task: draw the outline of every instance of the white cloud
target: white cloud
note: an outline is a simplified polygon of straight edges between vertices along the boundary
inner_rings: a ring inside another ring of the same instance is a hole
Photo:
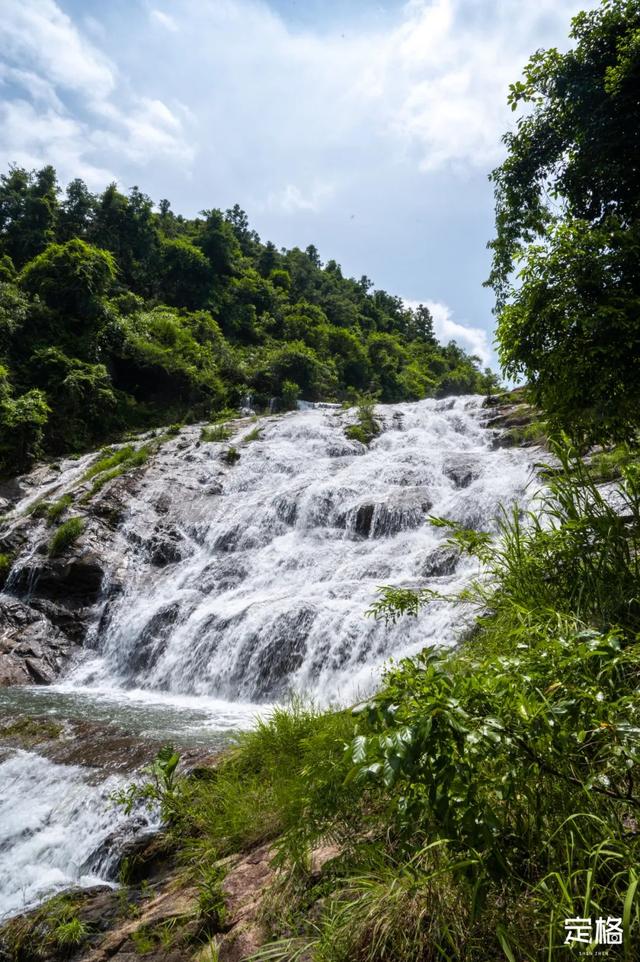
[[[491,190],[484,175],[502,156],[500,136],[514,122],[506,103],[507,91],[532,51],[543,46],[566,46],[569,19],[578,9],[595,5],[593,0],[412,0],[399,9],[394,3],[351,22],[342,4],[329,5],[318,22],[301,28],[276,12],[273,0],[151,0],[126,5],[85,4],[76,19],[65,14],[62,0],[3,0],[0,21],[0,165],[54,163],[62,181],[81,175],[95,189],[116,178],[125,186],[137,183],[155,197],[167,196],[182,213],[240,202],[261,234],[290,245],[314,242],[325,256],[341,259],[347,272],[368,273],[389,290],[425,290],[456,308],[454,316],[442,302],[438,321],[444,332],[488,360],[492,353],[479,326],[460,324],[455,315],[484,323],[491,308],[479,284],[488,271],[480,253],[490,233]]]
[[[28,64],[31,69],[66,89],[88,92],[89,96],[99,99],[111,93],[116,83],[116,71],[109,59],[83,36],[68,17],[53,0],[3,0],[2,16],[0,20],[0,44],[5,58],[11,61]]]
[[[150,17],[153,21],[171,32],[177,32],[179,28],[177,23],[174,18],[165,12],[157,9],[152,9],[150,12]]]
[[[266,206],[271,209],[279,210],[285,213],[295,213],[301,211],[317,212],[328,199],[332,197],[335,191],[334,185],[326,183],[316,183],[310,188],[304,191],[295,185],[288,184],[280,190],[271,192],[267,198]]]
[[[158,97],[131,93],[113,62],[89,40],[53,0],[5,0],[0,25],[0,42],[4,57],[0,64],[0,82],[21,91],[12,98],[6,96],[0,108],[0,159],[6,164],[14,161],[29,167],[53,162],[63,180],[81,175],[94,187],[104,186],[106,179],[115,179],[106,165],[109,161],[119,168],[124,158],[140,167],[161,160],[171,163],[189,164],[195,149],[186,133],[184,123],[191,115],[177,100],[173,109]],[[100,37],[100,24],[91,18],[85,25],[96,37]],[[73,107],[69,105],[68,94],[73,95]]]
[[[435,334],[439,341],[447,343],[453,340],[470,353],[477,356],[480,360],[483,366],[495,365],[495,356],[489,343],[487,331],[475,326],[467,325],[455,320],[451,308],[443,302],[428,300],[420,302],[415,300],[403,299],[406,305],[414,309],[421,303],[427,306],[433,317]]]

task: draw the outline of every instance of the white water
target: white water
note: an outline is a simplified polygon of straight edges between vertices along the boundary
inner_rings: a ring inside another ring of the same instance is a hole
[[[114,867],[113,856],[102,849],[106,840],[120,831],[131,830],[131,821],[110,801],[110,796],[124,781],[114,775],[98,784],[91,784],[86,770],[79,767],[56,764],[34,753],[18,751],[0,763],[0,919],[35,905],[44,897],[72,886],[86,886],[102,882]],[[135,821],[138,828],[148,821],[139,816]]]
[[[431,579],[423,571],[447,534],[427,524],[427,514],[450,517],[476,528],[492,528],[500,504],[523,498],[530,475],[531,457],[521,449],[491,449],[492,434],[480,425],[478,397],[381,407],[386,429],[367,449],[344,438],[345,413],[315,409],[268,421],[261,440],[240,447],[241,459],[234,467],[221,467],[219,444],[194,445],[197,431],[166,446],[130,505],[126,528],[131,543],[143,543],[131,562],[124,593],[109,606],[96,645],[98,657],[75,674],[72,684],[143,688],[241,701],[271,701],[294,689],[323,701],[352,699],[371,687],[387,657],[409,654],[427,644],[450,645],[460,627],[460,610],[438,601],[429,605],[418,619],[406,620],[390,628],[364,616],[381,585],[435,584],[447,593],[462,588],[476,569],[463,559],[453,573]],[[171,498],[170,522],[182,534],[184,559],[161,570],[148,563],[144,545],[154,518],[149,507]],[[357,532],[358,511],[372,505],[371,530],[366,538]],[[456,487],[451,466],[466,470],[472,479],[466,488]]]
[[[223,730],[248,726],[258,710],[296,690],[322,703],[354,701],[374,686],[386,661],[414,653],[426,645],[451,646],[465,621],[462,609],[440,601],[431,602],[418,617],[388,627],[365,616],[381,585],[436,587],[446,594],[459,591],[477,571],[473,561],[464,559],[432,572],[447,533],[426,523],[429,514],[451,518],[478,529],[492,529],[500,506],[525,499],[535,455],[522,449],[492,449],[492,433],[482,427],[479,397],[380,407],[384,431],[368,448],[345,439],[344,426],[353,420],[353,413],[315,408],[261,421],[262,437],[245,445],[242,439],[257,426],[248,422],[232,441],[241,453],[240,462],[228,467],[220,459],[226,444],[199,443],[199,427],[187,428],[162,447],[129,500],[119,545],[122,560],[114,578],[123,588],[114,596],[105,585],[105,608],[91,638],[89,656],[42,698],[73,699],[76,711],[130,721],[136,709],[156,733],[164,706],[169,731],[176,729],[176,715],[184,713],[186,727]],[[0,764],[8,795],[0,819],[0,914],[14,911],[60,886],[108,875],[108,866],[91,864],[91,858],[119,818],[106,804],[107,783],[90,785],[81,769],[57,766],[37,756],[18,754]],[[177,542],[181,557],[161,568],[152,562],[159,538]],[[64,467],[70,481],[79,476],[76,464]]]

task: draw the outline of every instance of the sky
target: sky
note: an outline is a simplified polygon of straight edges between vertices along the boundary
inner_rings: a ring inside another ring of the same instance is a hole
[[[429,304],[442,340],[454,339],[494,367],[492,293],[481,286],[490,266],[486,245],[493,233],[493,192],[487,175],[505,156],[500,137],[515,124],[507,102],[508,85],[518,79],[530,53],[541,47],[567,48],[570,19],[579,10],[595,4],[586,0],[152,0],[2,0],[0,23],[0,169],[14,163],[30,168],[53,163],[63,184],[79,175],[96,191],[114,180],[125,190],[136,184],[155,200],[168,197],[175,212],[190,216],[206,208],[227,208],[239,203],[262,238],[283,247],[316,245],[323,260],[336,259],[348,276],[368,275],[376,285],[413,303]]]

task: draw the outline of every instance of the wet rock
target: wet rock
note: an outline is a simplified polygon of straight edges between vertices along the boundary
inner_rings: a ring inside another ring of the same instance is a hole
[[[13,592],[17,594],[22,593],[64,603],[65,607],[86,607],[95,603],[99,596],[105,572],[105,558],[93,550],[77,548],[65,556],[35,560],[17,568],[12,576],[11,587]]]
[[[0,687],[31,684],[32,680],[24,661],[9,654],[0,652]]]
[[[152,616],[138,636],[137,642],[134,648],[130,650],[126,665],[131,672],[137,672],[151,668],[158,660],[166,650],[167,642],[180,611],[179,603],[173,603],[163,608]]]
[[[289,525],[293,526],[297,518],[298,510],[297,500],[289,494],[284,494],[274,498],[273,505],[278,519]]]
[[[443,466],[443,471],[446,476],[453,481],[457,488],[467,488],[478,475],[478,471],[470,461],[463,456],[453,456],[445,459]]]
[[[440,577],[452,574],[456,566],[460,556],[458,549],[452,546],[443,544],[438,546],[428,554],[422,564],[420,572],[421,576],[425,578]]]
[[[185,555],[183,547],[184,537],[177,528],[173,526],[157,525],[148,547],[150,562],[159,567],[163,567],[169,564],[179,562]]]
[[[417,487],[400,488],[384,498],[368,500],[348,509],[341,517],[346,527],[357,536],[369,538],[389,537],[401,531],[417,527],[423,524],[432,503],[423,488]]]
[[[0,602],[0,686],[27,684],[48,684],[57,676],[72,652],[73,645],[47,618],[30,607],[5,595]]]

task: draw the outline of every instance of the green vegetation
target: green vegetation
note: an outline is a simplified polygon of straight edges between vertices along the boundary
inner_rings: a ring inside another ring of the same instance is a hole
[[[222,455],[222,459],[227,465],[231,466],[238,462],[241,456],[240,452],[239,452],[235,446],[231,446],[225,450]]]
[[[594,10],[577,15],[571,23],[574,48],[563,54],[554,49],[534,53],[521,80],[511,86],[510,102],[513,109],[523,108],[513,131],[504,136],[508,157],[494,172],[497,236],[491,244],[494,256],[490,282],[497,295],[499,352],[506,375],[527,377],[535,400],[553,423],[584,443],[631,439],[637,430],[640,389],[636,361],[640,348],[638,309],[640,292],[640,172],[637,162],[637,136],[640,123],[640,105],[637,98],[640,7],[638,0],[605,0]]]
[[[230,428],[223,424],[219,424],[212,426],[206,426],[202,428],[200,436],[201,441],[206,442],[223,442],[229,439],[233,433]]]
[[[62,725],[46,719],[28,716],[23,716],[0,727],[0,739],[18,739],[23,747],[30,747],[42,741],[58,738],[63,729]]]
[[[165,199],[156,211],[151,200],[135,186],[126,196],[113,184],[95,196],[80,179],[72,180],[62,197],[53,167],[30,172],[15,166],[0,178],[0,475],[25,470],[36,456],[78,452],[137,431],[177,421],[230,419],[248,392],[261,409],[275,396],[283,409],[294,408],[298,399],[344,400],[355,391],[374,391],[384,402],[494,389],[497,379],[454,343],[441,347],[435,338],[428,308],[409,309],[400,298],[373,288],[369,278],[346,279],[335,260],[322,264],[316,248],[282,250],[261,241],[238,206],[224,213],[213,208],[190,220],[173,213]]]
[[[80,537],[85,528],[85,522],[82,517],[76,516],[69,519],[58,527],[50,539],[48,547],[49,555],[53,557],[61,554]]]
[[[91,934],[89,926],[78,917],[81,902],[72,894],[57,896],[49,900],[36,912],[14,918],[5,923],[0,930],[0,950],[10,962],[36,962],[41,959],[66,958],[73,956],[77,950],[88,942]]]
[[[356,424],[346,427],[344,432],[346,437],[351,440],[356,440],[368,446],[375,437],[379,434],[381,429],[379,421],[375,418],[375,407],[376,399],[368,395],[363,395],[359,398],[357,410],[357,420]]]
[[[250,431],[242,437],[242,444],[248,444],[257,441],[262,440],[262,428],[256,427]]]
[[[0,555],[0,586],[4,585],[11,569],[14,559],[14,555],[7,552],[2,552]]]
[[[83,480],[94,480],[88,492],[80,500],[86,503],[110,481],[146,463],[153,448],[165,439],[158,439],[138,448],[128,445],[117,450],[104,453],[84,474]]]
[[[606,482],[619,479],[625,470],[640,464],[640,453],[637,448],[626,444],[618,444],[607,450],[599,451],[593,454],[589,463],[590,475],[600,482]]]
[[[517,508],[503,516],[497,539],[437,518],[433,522],[450,531],[451,545],[479,556],[485,573],[459,600],[478,606],[479,614],[472,636],[453,653],[428,650],[389,669],[379,694],[353,711],[325,712],[294,702],[248,732],[207,778],[176,778],[173,768],[168,790],[157,776],[152,797],[161,798],[172,839],[191,869],[214,881],[213,905],[217,905],[221,858],[271,841],[279,871],[262,909],[272,937],[256,958],[321,962],[416,962],[454,958],[460,962],[496,962],[501,959],[563,958],[566,917],[623,918],[622,959],[632,960],[640,931],[639,864],[640,758],[637,741],[640,609],[636,589],[640,575],[640,473],[625,467],[617,487],[619,511],[611,507],[574,451],[556,447],[560,467],[549,468],[542,523],[538,511],[521,514]],[[378,618],[409,617],[436,597],[433,592],[386,588],[370,614]],[[312,867],[311,852],[330,842],[333,854],[320,872]]]
[[[47,507],[46,516],[48,524],[53,524],[57,522],[64,513],[73,503],[73,496],[69,494],[65,494],[56,501]]]

